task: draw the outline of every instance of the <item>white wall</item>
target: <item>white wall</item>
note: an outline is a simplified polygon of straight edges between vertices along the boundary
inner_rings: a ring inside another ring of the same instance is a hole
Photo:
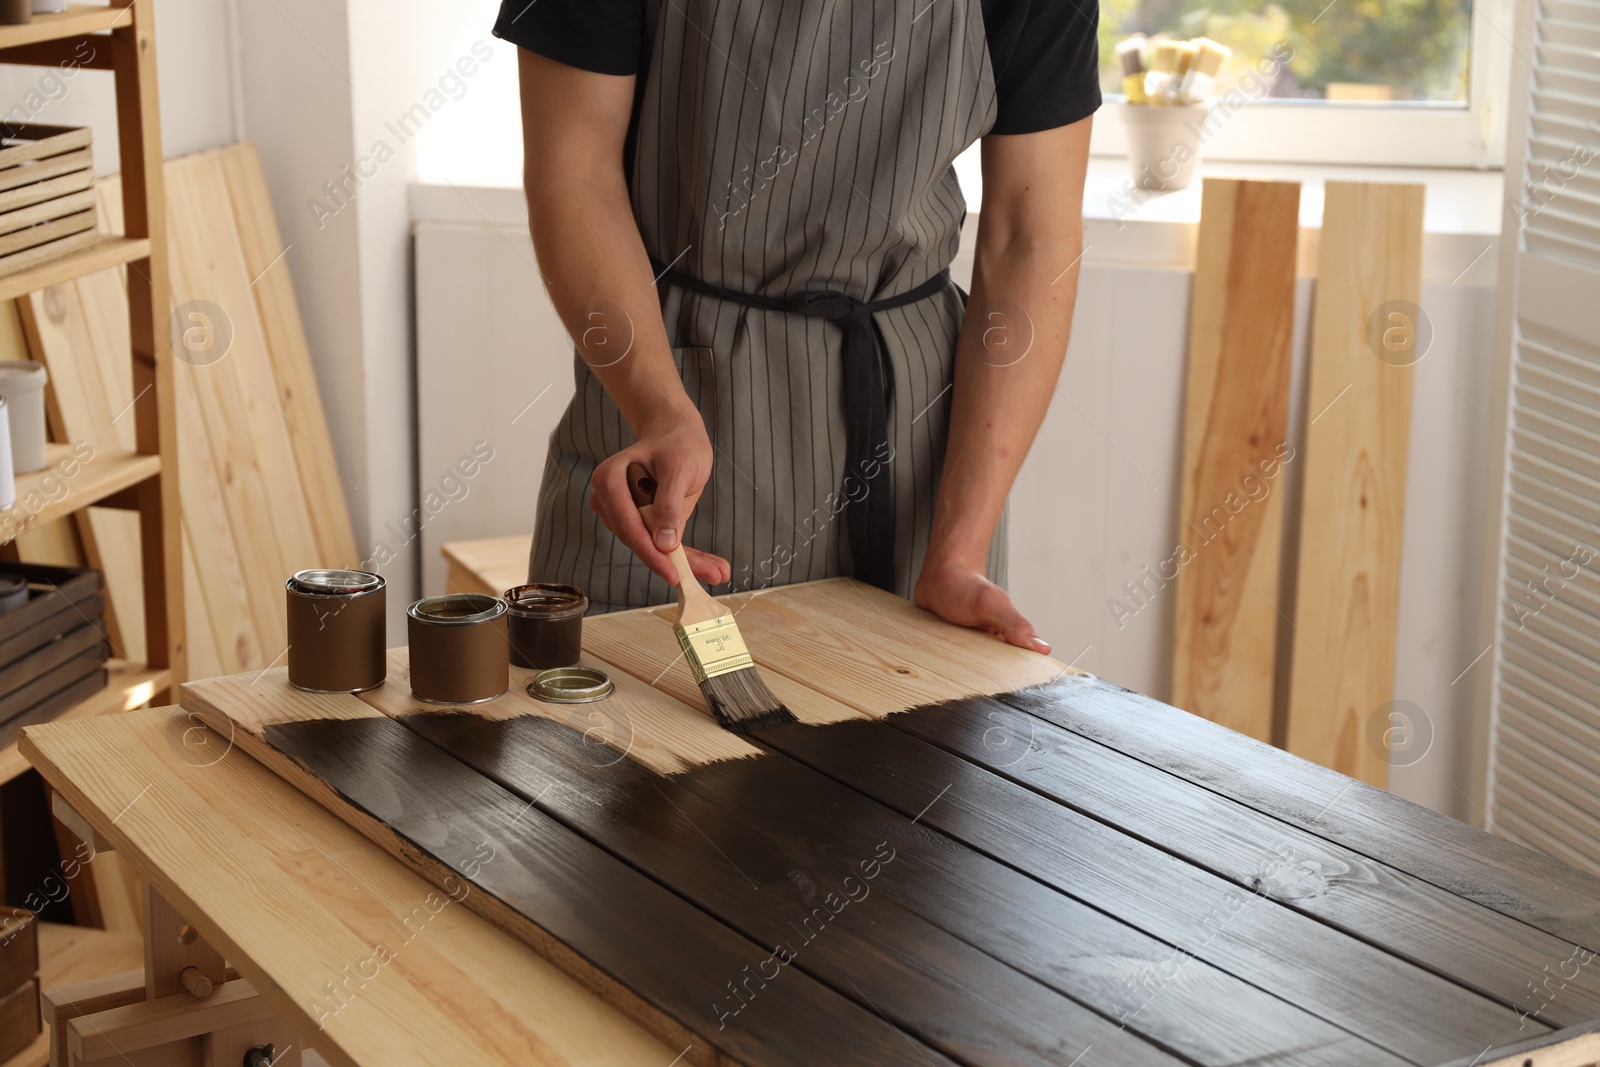
[[[164,154],[170,157],[238,140],[229,13],[222,0],[144,0],[154,4],[155,29]],[[24,106],[34,122],[68,125],[90,125],[95,131],[94,155],[97,174],[116,173],[120,168],[116,134],[113,76],[109,71],[78,70],[63,78],[52,68],[0,67],[0,119],[12,117],[14,107]]]

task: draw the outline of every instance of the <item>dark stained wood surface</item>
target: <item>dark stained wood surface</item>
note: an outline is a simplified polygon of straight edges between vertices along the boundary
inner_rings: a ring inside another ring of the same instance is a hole
[[[1148,933],[1416,1063],[1434,1062],[1522,1038],[1539,1023],[1520,1020],[1517,1013],[1281,906],[1260,893],[1241,889],[1059,804],[1044,801],[1029,790],[884,723],[845,723],[823,728],[786,727],[762,732],[762,740],[908,815],[927,809],[920,822],[1143,929]],[[1285,864],[1262,868],[1261,880],[1283,877]]]
[[[1600,972],[1572,966],[1560,997],[1546,1005],[1528,981],[1553,962],[1585,957],[1580,947],[1215,793],[1198,789],[1163,771],[991,699],[977,697],[890,717],[888,723],[1025,786],[1054,800],[1430,970],[1556,1027],[1600,1018]],[[1281,869],[1278,877],[1260,878],[1263,869]]]
[[[1600,1016],[1600,989],[1583,938],[1600,941],[1600,880],[1096,679],[1059,677],[1060,665],[938,622],[887,595],[832,581],[766,593],[738,613],[762,671],[803,721],[739,740],[711,727],[665,622],[644,612],[585,620],[585,647],[619,682],[606,704],[556,709],[520,695],[458,712],[425,708],[406,693],[404,655],[392,660],[390,685],[359,698],[297,695],[277,677],[194,683],[184,697],[214,728],[240,727],[240,745],[440,885],[505,838],[492,863],[477,862],[467,902],[688,1052],[685,1062],[996,1065],[1189,1064],[1329,1067],[1496,1062],[1497,1051]]]
[[[902,853],[918,830],[901,819],[862,823],[849,843],[795,832],[795,827],[753,816],[743,805],[759,793],[767,770],[781,770],[776,757],[713,764],[671,781],[626,760],[597,764],[576,731],[537,716],[495,722],[472,714],[422,714],[403,717],[405,725],[766,947],[785,968],[809,973],[841,993],[883,1013],[897,1027],[967,1064],[1071,1064],[1091,1046],[1101,1062],[1128,1064],[1173,1062],[1146,1043],[948,932],[884,894],[874,892],[879,881],[900,872],[909,861]],[[745,791],[720,806],[681,784],[722,767],[744,778]],[[785,974],[774,964],[771,992],[757,974],[755,999],[784,995]],[[723,1006],[736,1011],[740,1002],[724,994]],[[990,907],[1004,902],[1003,892],[988,897]]]
[[[1599,877],[1270,746],[1216,727],[1180,710],[1091,676],[1079,676],[1001,696],[1004,702],[1161,769],[1559,937],[1600,953]]]
[[[949,1067],[945,1058],[897,1033],[878,1016],[837,995],[800,973],[784,975],[783,996],[752,996],[735,1018],[723,1020],[712,1007],[733,995],[727,987],[771,952],[697,909],[395,722],[376,715],[370,718],[316,720],[268,726],[267,741],[410,844],[420,867],[456,900],[510,926],[521,916],[594,971],[590,981],[609,999],[639,998],[624,1009],[658,1014],[660,1030],[689,1044],[685,1061],[706,1064],[713,1049],[739,1063],[813,1065],[820,1063],[903,1064],[922,1062]]]

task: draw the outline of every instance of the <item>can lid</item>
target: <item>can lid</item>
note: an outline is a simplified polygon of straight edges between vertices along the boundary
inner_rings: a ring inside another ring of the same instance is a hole
[[[527,684],[527,694],[541,701],[556,703],[584,703],[603,700],[613,692],[614,684],[606,673],[596,668],[575,666],[548,669],[540,672]]]
[[[521,617],[551,620],[559,620],[584,614],[588,607],[588,599],[584,591],[574,586],[546,583],[536,583],[518,586],[506,591],[504,597],[512,613]]]
[[[504,615],[508,610],[505,601],[497,597],[479,593],[455,593],[425,598],[412,603],[407,610],[409,616],[425,623],[445,625],[466,625],[489,621]]]
[[[0,574],[0,595],[13,593],[20,589],[26,589],[29,581],[21,575],[7,574]]]
[[[315,595],[336,596],[347,596],[371,591],[385,586],[385,580],[382,576],[366,571],[343,569],[309,569],[296,572],[287,584],[290,588],[298,592]]]

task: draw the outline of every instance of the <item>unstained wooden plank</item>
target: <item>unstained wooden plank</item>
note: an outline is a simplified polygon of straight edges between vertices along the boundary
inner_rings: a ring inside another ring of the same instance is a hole
[[[1300,183],[1206,178],[1204,188],[1191,312],[1179,530],[1171,556],[1157,564],[1156,583],[1176,579],[1176,620],[1173,657],[1173,704],[1264,741],[1272,738],[1283,506],[1280,472],[1294,454],[1287,437]]]
[[[1414,713],[1393,711],[1400,570],[1410,433],[1413,368],[1430,331],[1420,301],[1424,185],[1327,182],[1311,346],[1307,434],[1286,745],[1290,751],[1376,786],[1386,785],[1390,747],[1419,743]]]

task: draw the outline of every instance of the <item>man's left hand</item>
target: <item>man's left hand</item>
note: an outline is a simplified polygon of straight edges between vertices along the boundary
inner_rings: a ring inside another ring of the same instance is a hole
[[[914,590],[914,601],[921,607],[954,624],[984,630],[1018,647],[1044,654],[1051,652],[1051,646],[1038,636],[1032,624],[1016,609],[1007,593],[979,572],[958,564],[935,564],[930,561],[924,568]]]

